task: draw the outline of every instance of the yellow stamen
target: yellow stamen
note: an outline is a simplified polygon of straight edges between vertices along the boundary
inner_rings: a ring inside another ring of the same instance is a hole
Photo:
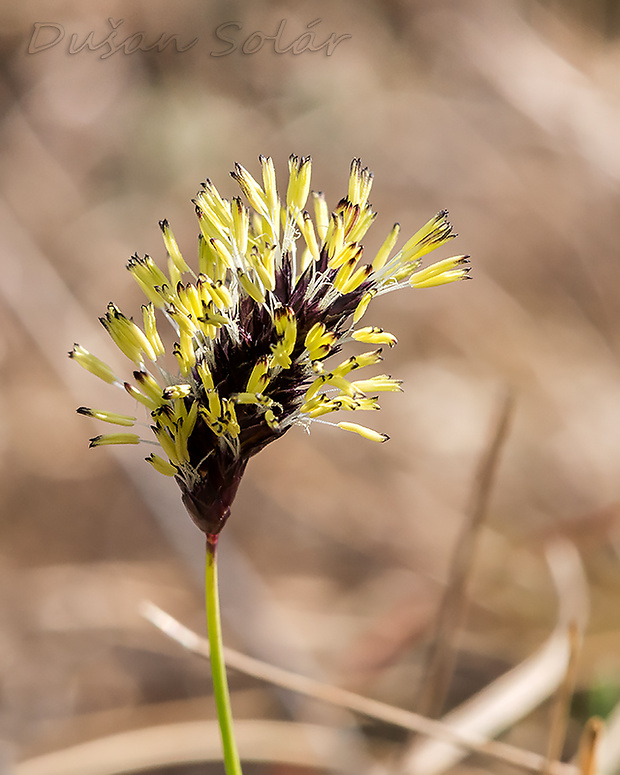
[[[330,216],[328,207],[322,192],[312,192],[317,233],[319,236],[320,240],[324,242],[327,234],[330,222]]]
[[[136,400],[148,408],[152,411],[156,410],[162,403],[156,401],[140,392],[137,388],[129,383],[125,382],[124,385],[125,390]]]
[[[265,301],[265,296],[264,294],[257,284],[252,281],[247,273],[244,273],[241,269],[237,269],[237,274],[241,285],[247,294],[259,304],[263,304]]]
[[[402,381],[393,379],[388,375],[379,375],[366,380],[360,380],[352,382],[355,388],[363,393],[386,392],[402,392]]]
[[[167,476],[174,477],[178,472],[178,468],[159,456],[152,454],[145,458],[145,460],[150,463],[157,472]]]
[[[76,343],[73,348],[69,353],[69,357],[74,360],[85,369],[109,384],[119,383],[119,380],[109,366]]]
[[[364,295],[357,306],[353,316],[353,322],[356,323],[360,320],[366,311],[370,303],[374,297],[377,293],[377,289],[372,288],[364,294]]]
[[[178,385],[169,386],[163,389],[163,397],[168,400],[173,399],[185,398],[191,394],[192,390],[191,386],[187,384],[176,384]]]
[[[89,447],[94,447],[106,445],[137,444],[141,441],[140,437],[136,434],[130,433],[119,433],[115,434],[106,434],[97,436],[90,439]]]
[[[357,424],[348,422],[339,422],[336,426],[344,430],[356,433],[369,440],[381,443],[389,440],[389,436]]]
[[[154,354],[158,357],[165,354],[165,350],[161,339],[157,331],[154,302],[151,302],[146,305],[142,305],[144,327],[145,329],[145,334],[153,350]]]
[[[80,407],[75,411],[79,414],[97,419],[109,423],[124,426],[132,426],[136,423],[136,418],[132,416],[123,415],[106,411],[84,407]]]
[[[379,271],[386,263],[393,248],[397,240],[400,230],[400,224],[396,222],[377,253],[372,265],[375,272]]]
[[[292,154],[289,158],[289,182],[286,199],[288,208],[294,212],[300,211],[304,209],[309,192],[311,173],[311,157],[303,157],[300,158]]]
[[[246,386],[246,391],[249,393],[262,393],[270,382],[269,367],[269,361],[268,356],[262,356],[256,363],[253,368]]]
[[[169,256],[172,260],[179,273],[189,272],[189,267],[183,258],[175,238],[169,226],[168,221],[165,219],[159,222],[159,224],[163,234],[164,243]]]
[[[386,344],[393,348],[397,343],[397,338],[392,334],[383,330],[384,329],[374,326],[369,326],[353,332],[352,335],[353,339],[364,343],[375,344]]]

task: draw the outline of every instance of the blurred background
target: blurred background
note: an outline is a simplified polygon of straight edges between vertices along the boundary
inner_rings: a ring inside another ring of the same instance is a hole
[[[198,229],[190,201],[207,175],[226,197],[237,193],[229,172],[236,160],[258,175],[258,153],[273,156],[283,190],[289,153],[313,156],[313,183],[333,207],[346,191],[350,160],[357,155],[376,174],[371,200],[379,215],[365,243],[372,252],[397,220],[405,239],[444,207],[460,237],[440,254],[471,254],[474,281],[377,298],[365,320],[397,334],[399,346],[385,354],[384,371],[404,380],[404,394],[385,394],[372,426],[392,437],[384,446],[317,424],[309,435],[296,428],[251,461],[222,541],[221,578],[226,642],[248,654],[401,707],[424,712],[425,679],[439,608],[465,537],[474,538],[467,583],[456,587],[450,642],[454,673],[444,701],[434,703],[433,716],[460,705],[539,649],[567,616],[585,628],[563,758],[573,757],[583,723],[590,714],[609,715],[620,698],[620,321],[617,219],[620,207],[620,5],[614,0],[505,0],[246,2],[207,0],[40,3],[32,0],[0,10],[0,266],[0,489],[0,766],[122,731],[213,717],[208,665],[169,640],[140,616],[140,601],[150,600],[203,634],[202,539],[185,515],[175,485],[144,465],[139,449],[86,449],[99,427],[73,411],[80,404],[131,413],[133,407],[65,357],[75,341],[127,371],[96,319],[113,299],[126,314],[139,315],[140,293],[124,267],[132,252],[165,258],[157,221],[167,217],[190,264]],[[411,739],[398,728],[350,716],[233,672],[233,708],[240,719],[267,719],[345,728],[351,770],[370,771],[378,762],[399,771]],[[468,531],[480,462],[488,452],[507,391],[514,399],[482,525]],[[504,741],[545,754],[554,704],[543,696],[505,725]],[[452,764],[458,772],[513,771],[501,762],[476,757]],[[548,555],[568,557],[569,581],[558,584]],[[248,767],[250,772],[300,772],[284,761]],[[204,766],[166,764],[152,772],[204,772]],[[153,46],[163,36],[177,35],[162,51]],[[296,41],[301,52],[281,51]]]

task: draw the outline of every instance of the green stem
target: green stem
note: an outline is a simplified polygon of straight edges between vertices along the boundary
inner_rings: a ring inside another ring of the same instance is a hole
[[[208,535],[207,542],[205,589],[206,609],[211,666],[216,707],[222,742],[225,768],[227,775],[242,775],[241,767],[234,734],[230,697],[224,659],[218,590],[216,554],[218,535]]]

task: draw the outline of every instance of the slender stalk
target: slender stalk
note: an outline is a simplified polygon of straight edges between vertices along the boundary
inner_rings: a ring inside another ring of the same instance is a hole
[[[217,560],[216,555],[218,535],[207,535],[207,542],[205,584],[205,593],[208,637],[210,648],[210,658],[215,700],[223,750],[225,768],[227,775],[241,775],[242,772],[234,734],[233,722],[223,649],[217,577]]]

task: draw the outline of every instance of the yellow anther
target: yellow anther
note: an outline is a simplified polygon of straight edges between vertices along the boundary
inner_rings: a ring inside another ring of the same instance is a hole
[[[235,169],[230,175],[236,180],[244,194],[253,208],[267,218],[269,215],[269,210],[265,194],[257,182],[245,168],[236,162]]]
[[[119,383],[118,379],[110,367],[98,358],[76,343],[73,348],[69,353],[69,357],[74,360],[85,369],[109,384]]]
[[[376,397],[369,398],[363,397],[355,398],[345,395],[340,395],[331,400],[336,409],[349,411],[366,410],[379,410],[380,407]]]
[[[263,185],[268,208],[271,219],[277,221],[277,217],[279,210],[279,201],[277,192],[275,171],[274,164],[271,157],[265,157],[261,155],[259,159],[262,169]]]
[[[82,415],[90,417],[109,423],[124,426],[132,426],[136,423],[136,418],[132,416],[123,415],[106,411],[93,409],[86,407],[80,407],[75,411]]]
[[[189,410],[184,420],[183,424],[183,428],[188,437],[192,434],[197,420],[199,404],[198,401],[193,401]],[[178,402],[180,403],[185,407],[184,402]]]
[[[161,339],[158,333],[157,329],[155,313],[155,306],[153,302],[146,305],[142,305],[143,319],[145,331],[145,334],[153,350],[154,354],[158,357],[165,354],[165,350]]]
[[[353,332],[352,335],[353,339],[364,343],[373,344],[386,344],[393,348],[397,343],[397,338],[392,334],[383,330],[384,329],[374,326],[369,326]]]
[[[233,302],[231,295],[228,289],[220,279],[210,285],[214,300],[215,306],[221,309],[226,309],[232,306]]]
[[[435,263],[411,275],[408,283],[414,287],[431,287],[456,281],[463,279],[467,277],[470,269],[468,256],[456,256]]]
[[[356,369],[375,364],[382,360],[381,349],[364,353],[349,358],[332,370],[332,373],[338,376],[344,376]]]
[[[230,434],[233,438],[239,435],[241,429],[237,419],[235,407],[233,402],[224,398],[222,401],[222,416],[226,426],[226,432]]]
[[[161,403],[142,393],[134,386],[129,383],[125,382],[124,385],[125,390],[136,400],[148,408],[152,411],[157,409]]]
[[[389,436],[357,424],[348,422],[341,422],[336,425],[344,430],[356,433],[369,440],[382,443],[388,440]]]
[[[274,325],[276,332],[279,336],[285,336],[288,331],[293,327],[296,329],[296,320],[294,312],[290,307],[281,306],[277,308],[274,313]]]
[[[321,241],[324,242],[328,231],[330,220],[330,215],[328,207],[322,192],[312,192],[312,195],[317,233]]]
[[[178,468],[159,456],[152,454],[145,458],[145,460],[150,463],[157,472],[167,476],[174,477],[178,472]]]
[[[302,217],[297,221],[307,246],[308,250],[314,261],[318,261],[320,257],[320,249],[316,237],[314,226],[312,222],[310,214],[305,210]]]
[[[221,240],[211,238],[210,243],[218,257],[226,267],[231,268],[234,266],[234,262],[232,254],[228,246]]]
[[[136,381],[139,385],[143,393],[154,401],[159,404],[163,403],[162,387],[158,383],[151,375],[143,371],[134,371],[133,375]]]
[[[332,214],[324,241],[327,248],[327,252],[329,261],[329,266],[332,267],[332,259],[337,262],[344,245],[344,236],[345,232],[343,220],[341,214],[337,213]]]
[[[169,256],[174,263],[179,273],[183,273],[189,271],[189,267],[183,258],[175,238],[169,226],[168,221],[165,219],[159,222],[159,224],[163,234],[164,243]]]
[[[269,367],[269,360],[268,356],[261,356],[254,366],[251,373],[246,386],[247,393],[262,393],[270,382]]]
[[[276,418],[275,414],[271,409],[267,409],[264,414],[265,420],[267,424],[272,430],[276,430],[279,428],[279,424]]]
[[[351,163],[347,199],[353,203],[358,203],[360,194],[361,162],[360,158],[354,158]]]
[[[428,253],[444,244],[448,241],[456,236],[451,230],[452,228],[447,219],[448,212],[443,210],[431,219],[409,239],[400,252],[395,258],[401,263],[404,263],[419,259]]]
[[[353,204],[357,204],[361,205],[365,204],[368,198],[372,184],[373,177],[367,168],[361,168],[361,159],[357,158],[351,162],[348,194],[347,199]]]
[[[233,222],[233,229],[236,246],[238,251],[241,256],[245,256],[247,248],[248,242],[249,214],[248,210],[243,204],[240,198],[236,197],[233,200],[232,210]]]
[[[357,262],[357,257],[353,256],[340,268],[333,282],[334,287],[341,292],[343,287],[352,275]]]
[[[185,296],[191,313],[196,320],[201,316],[203,307],[202,306],[202,300],[196,286],[190,283],[185,286]]]
[[[274,317],[274,326],[279,339],[276,344],[271,346],[273,361],[283,368],[290,368],[292,362],[290,357],[293,352],[296,343],[297,329],[297,321],[293,310],[289,307],[280,307],[275,310]]]
[[[317,322],[311,327],[306,336],[304,342],[305,349],[311,350],[318,345],[319,345],[326,330],[326,326],[321,322]]]
[[[217,328],[230,323],[230,319],[226,316],[216,312],[215,313],[213,301],[209,301],[206,305],[203,300],[202,305],[202,313],[198,320],[209,325]]]
[[[369,229],[372,225],[375,219],[377,214],[373,212],[370,206],[366,205],[360,212],[359,216],[356,220],[354,224],[350,225],[347,232],[347,239],[354,242],[361,242]]]
[[[332,386],[340,389],[343,393],[352,397],[364,397],[363,393],[358,390],[340,374],[332,372],[326,372],[317,377],[306,392],[305,397],[306,403],[316,396],[321,388],[326,385]]]
[[[184,398],[188,396],[192,393],[192,387],[188,384],[177,384],[164,388],[163,393],[163,397],[168,400]]]
[[[379,249],[372,264],[374,272],[379,271],[386,263],[393,248],[397,240],[400,230],[400,223],[395,223],[392,229]]]
[[[336,334],[332,332],[327,332],[323,323],[317,323],[311,328],[306,337],[304,343],[309,355],[311,361],[317,361],[318,359],[326,357],[337,338]]]
[[[275,257],[276,245],[267,245],[260,251],[255,245],[252,249],[250,258],[252,266],[263,284],[268,290],[273,291],[275,288],[276,277],[275,276]]]
[[[130,433],[119,433],[115,434],[106,434],[97,436],[90,439],[89,447],[95,447],[105,445],[137,444],[141,441],[140,437],[136,434]]]
[[[177,288],[182,279],[182,274],[179,270],[173,259],[169,255],[167,262],[168,273],[170,281],[170,288]]]
[[[369,276],[373,272],[371,264],[361,267],[351,275],[349,279],[342,284],[339,289],[343,295],[351,292],[360,286]]]
[[[339,251],[333,255],[329,262],[330,269],[336,269],[343,266],[352,259],[354,259],[356,263],[361,257],[364,249],[356,243],[345,243]]]
[[[211,277],[215,274],[215,268],[217,260],[217,255],[213,249],[209,241],[205,238],[204,234],[201,233],[198,238],[198,258],[199,274]]]
[[[204,361],[197,363],[197,371],[205,391],[210,391],[214,390],[214,384],[211,373],[208,367]]]
[[[192,369],[196,362],[194,347],[194,339],[192,333],[186,330],[181,329],[179,338],[180,352],[182,358],[183,364],[180,372],[186,377],[190,375]]]
[[[243,272],[241,269],[237,269],[237,273],[241,286],[250,297],[259,304],[263,304],[265,301],[265,296],[263,292],[257,284],[251,280],[248,274]]]
[[[354,313],[353,318],[354,323],[357,323],[362,317],[366,311],[370,303],[374,297],[377,293],[377,289],[373,288],[364,294],[357,307]]]
[[[209,414],[213,420],[214,420],[220,417],[222,413],[222,407],[220,398],[218,392],[215,390],[211,390],[206,393]]]
[[[183,432],[182,429],[183,423],[179,421],[174,436],[174,443],[176,458],[181,464],[190,462],[188,447],[188,435]]]
[[[142,353],[146,354],[150,360],[155,361],[157,356],[146,336],[130,319],[123,315],[113,303],[109,303],[105,317],[101,317],[100,321],[104,326],[119,349],[131,360],[138,364],[143,362]]]
[[[288,209],[295,212],[303,210],[309,193],[311,173],[311,157],[299,157],[292,154],[289,158],[289,181],[286,200]]]
[[[153,432],[162,449],[172,463],[177,464],[182,463],[178,456],[178,455],[174,437],[169,430],[158,425],[152,427]]]
[[[363,393],[386,392],[402,392],[402,381],[393,379],[388,375],[379,375],[366,380],[361,380],[352,382],[355,388],[359,390]]]

